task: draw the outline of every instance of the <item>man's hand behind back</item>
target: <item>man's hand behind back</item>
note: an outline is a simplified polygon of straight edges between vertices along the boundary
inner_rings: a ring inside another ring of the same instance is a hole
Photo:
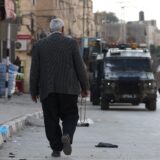
[[[89,90],[82,90],[81,92],[81,96],[84,97],[88,97],[89,95]]]
[[[37,102],[39,98],[39,96],[33,96],[31,97],[34,102],[37,103]]]

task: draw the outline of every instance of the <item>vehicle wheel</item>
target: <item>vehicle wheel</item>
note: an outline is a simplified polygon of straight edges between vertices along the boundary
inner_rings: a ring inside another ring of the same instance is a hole
[[[102,97],[101,100],[101,110],[108,110],[109,108],[109,104],[108,100],[104,97]]]
[[[99,105],[100,104],[100,100],[98,95],[96,91],[94,90],[92,90],[91,93],[90,101],[91,101],[93,105]]]
[[[94,97],[94,99],[92,96],[92,104],[95,105],[99,105],[100,103],[100,101],[98,97]]]
[[[91,103],[93,99],[93,95],[91,91],[90,93],[90,101]]]
[[[148,100],[145,104],[145,106],[148,110],[152,111],[155,111],[156,109],[156,99],[150,99],[152,100]]]

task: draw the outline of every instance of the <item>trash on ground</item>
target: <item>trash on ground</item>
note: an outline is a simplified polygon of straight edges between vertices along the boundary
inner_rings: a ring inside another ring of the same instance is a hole
[[[100,147],[113,148],[118,148],[118,145],[113,144],[109,143],[99,142],[101,143],[97,143],[99,144],[94,146],[96,147]]]

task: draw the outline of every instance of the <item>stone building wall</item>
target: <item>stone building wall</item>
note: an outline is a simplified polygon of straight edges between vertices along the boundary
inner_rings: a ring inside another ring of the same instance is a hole
[[[25,92],[29,92],[29,76],[31,60],[30,51],[33,41],[38,40],[42,34],[43,33],[48,34],[49,32],[49,23],[52,18],[57,17],[61,18],[64,20],[65,26],[65,34],[68,35],[79,38],[84,36],[88,36],[91,37],[95,36],[95,28],[94,19],[93,8],[93,4],[92,0],[85,1],[81,0],[39,0],[35,1],[35,4],[33,4],[33,0],[19,0],[19,8],[20,14],[22,17],[20,28],[18,34],[21,35],[31,35],[31,40],[28,44],[29,47],[24,51],[16,51],[16,56],[19,56],[20,58],[23,62],[25,68],[24,69],[24,90]],[[83,35],[83,26],[85,30]],[[85,4],[85,8],[82,7],[84,7],[84,3],[82,2],[86,2]],[[83,14],[84,16],[84,22],[83,19]]]

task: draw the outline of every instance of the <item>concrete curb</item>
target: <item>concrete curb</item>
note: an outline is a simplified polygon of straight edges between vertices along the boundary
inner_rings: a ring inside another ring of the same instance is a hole
[[[27,120],[33,117],[38,118],[44,117],[43,116],[43,114],[41,110],[40,112],[36,112],[32,114],[28,114],[24,116],[13,120],[6,123],[7,124],[0,125],[0,147],[10,136],[11,138],[13,134],[24,128],[27,123]]]

